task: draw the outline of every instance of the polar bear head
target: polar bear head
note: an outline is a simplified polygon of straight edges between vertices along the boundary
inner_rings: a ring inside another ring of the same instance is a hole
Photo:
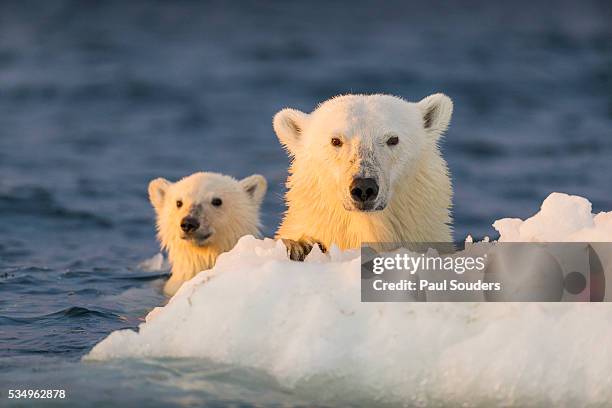
[[[274,131],[293,159],[291,172],[296,184],[311,186],[312,194],[324,194],[327,201],[335,199],[347,210],[364,212],[384,210],[394,194],[394,187],[403,177],[407,176],[426,151],[436,149],[438,140],[447,128],[451,118],[453,105],[450,98],[442,94],[434,94],[416,103],[411,103],[394,96],[378,95],[346,95],[333,98],[321,104],[316,110],[309,114],[293,109],[284,109],[276,114],[273,121]]]
[[[257,235],[259,227],[259,209],[267,187],[265,177],[258,175],[253,175],[239,181],[229,176],[215,173],[199,172],[174,183],[162,178],[158,178],[150,182],[148,191],[150,200],[156,212],[158,233],[162,246],[169,251],[179,248],[184,250],[190,248],[199,249],[212,247],[224,252],[232,248],[241,236],[249,234]]]

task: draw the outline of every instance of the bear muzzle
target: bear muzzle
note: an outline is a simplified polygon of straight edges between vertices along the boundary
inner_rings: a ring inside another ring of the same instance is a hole
[[[182,231],[186,234],[190,234],[196,231],[200,226],[200,224],[198,220],[194,217],[190,216],[186,216],[181,220],[180,227]]]
[[[375,211],[384,209],[384,205],[381,209],[381,205],[377,205],[377,201],[379,190],[378,182],[374,178],[368,177],[355,177],[349,187],[349,191],[352,203],[356,210],[363,211]]]
[[[196,217],[190,215],[185,217],[181,220],[180,227],[182,232],[181,237],[182,239],[192,241],[196,245],[200,246],[204,246],[207,242],[206,241],[212,236],[214,231],[207,225],[200,222]]]

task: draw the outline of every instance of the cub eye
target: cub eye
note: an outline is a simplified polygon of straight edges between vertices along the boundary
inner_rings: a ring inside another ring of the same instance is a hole
[[[386,144],[389,146],[393,146],[398,144],[399,142],[399,138],[397,136],[393,136],[388,139],[387,138]]]
[[[343,145],[343,142],[338,138],[335,137],[331,139],[331,145],[335,147],[339,147]]]
[[[176,206],[177,208],[181,208],[183,206],[183,202],[181,200],[177,200],[176,202]]]
[[[216,197],[211,200],[211,204],[216,207],[218,207],[222,205],[222,200],[219,198]]]

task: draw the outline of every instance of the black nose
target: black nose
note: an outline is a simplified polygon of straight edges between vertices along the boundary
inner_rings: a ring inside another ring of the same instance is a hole
[[[187,216],[182,219],[181,222],[180,226],[182,230],[186,233],[190,233],[195,231],[196,230],[200,227],[198,220],[193,217]]]
[[[365,203],[375,200],[378,194],[379,187],[376,181],[372,178],[355,178],[350,186],[350,190],[351,196],[355,201]]]

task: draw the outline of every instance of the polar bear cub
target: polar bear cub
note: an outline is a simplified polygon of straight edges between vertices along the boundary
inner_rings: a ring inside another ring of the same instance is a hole
[[[262,175],[253,175],[238,181],[230,176],[207,172],[198,172],[173,183],[163,178],[158,178],[150,182],[148,189],[150,201],[156,212],[158,238],[162,248],[167,251],[173,273],[163,289],[166,293],[172,295],[178,290],[182,283],[190,279],[203,270],[212,268],[218,256],[222,253],[231,250],[241,236],[250,235],[259,236],[260,223],[259,210],[268,185]]]
[[[363,243],[398,243],[407,245],[420,242],[452,242],[451,221],[452,186],[448,168],[437,144],[450,123],[453,107],[452,99],[442,94],[435,94],[413,104],[395,96],[378,94],[374,95],[347,95],[336,97],[322,103],[311,114],[292,109],[284,109],[275,115],[273,125],[277,136],[292,158],[287,185],[286,201],[288,208],[276,236],[284,240],[292,259],[303,259],[315,242],[326,248],[335,243],[341,248],[357,248]]]

